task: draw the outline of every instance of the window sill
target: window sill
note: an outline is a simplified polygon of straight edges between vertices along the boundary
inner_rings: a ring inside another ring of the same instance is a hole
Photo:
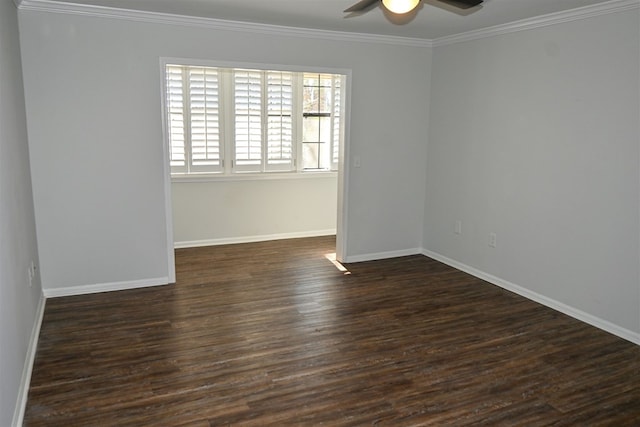
[[[171,176],[171,183],[178,183],[201,182],[218,182],[241,181],[283,180],[312,179],[337,178],[339,172],[335,171],[330,171],[326,172],[300,172],[296,173],[292,172],[272,173],[239,173],[231,175],[206,174],[174,175]]]

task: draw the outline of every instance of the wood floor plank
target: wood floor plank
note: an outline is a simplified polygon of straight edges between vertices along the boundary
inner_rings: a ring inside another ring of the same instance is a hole
[[[176,250],[177,284],[170,286],[52,299],[47,301],[25,417],[25,426],[344,426],[518,425],[535,426],[601,425],[640,426],[640,347],[420,255],[346,265],[347,271],[340,271],[326,256],[336,248],[333,236],[224,246]]]

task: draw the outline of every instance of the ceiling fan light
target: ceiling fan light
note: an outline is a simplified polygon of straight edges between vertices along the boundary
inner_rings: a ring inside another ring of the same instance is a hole
[[[383,5],[390,11],[394,13],[401,14],[407,13],[417,7],[420,1],[421,0],[382,0]]]

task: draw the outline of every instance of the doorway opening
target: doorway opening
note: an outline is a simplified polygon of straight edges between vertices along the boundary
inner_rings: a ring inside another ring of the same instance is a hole
[[[178,60],[164,57],[161,61],[165,171],[165,188],[169,274],[171,281],[175,282],[175,248],[250,242],[336,234],[336,261],[342,260],[346,252],[346,193],[348,177],[348,136],[351,74],[349,70],[321,69],[306,70],[271,66],[262,68],[252,64],[236,64]]]

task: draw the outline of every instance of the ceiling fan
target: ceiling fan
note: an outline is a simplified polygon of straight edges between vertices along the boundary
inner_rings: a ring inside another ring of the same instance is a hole
[[[406,13],[416,8],[419,4],[421,0],[362,0],[345,10],[344,11],[345,13],[356,12],[363,12],[375,4],[381,1],[386,8],[392,12],[399,14]],[[483,0],[439,0],[440,2],[462,9],[468,9],[483,3]]]

